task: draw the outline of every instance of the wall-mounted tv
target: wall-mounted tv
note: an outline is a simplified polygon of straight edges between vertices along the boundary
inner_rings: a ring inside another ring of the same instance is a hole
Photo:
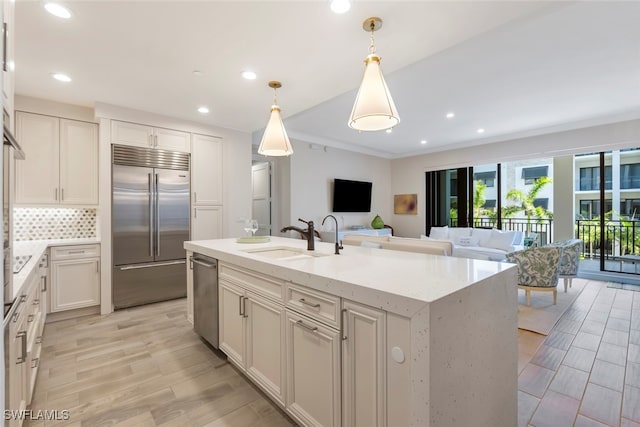
[[[371,203],[372,183],[370,182],[336,179],[334,180],[333,203],[332,212],[371,212]]]

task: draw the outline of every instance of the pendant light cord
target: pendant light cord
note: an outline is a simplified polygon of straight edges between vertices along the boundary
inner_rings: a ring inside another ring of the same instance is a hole
[[[376,49],[374,43],[374,37],[375,25],[374,21],[371,21],[370,26],[371,32],[370,41],[369,52],[370,54],[374,54],[376,53]]]

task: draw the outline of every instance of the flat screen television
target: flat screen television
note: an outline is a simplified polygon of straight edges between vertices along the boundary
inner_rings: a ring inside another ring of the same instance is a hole
[[[371,212],[371,203],[372,183],[370,182],[336,179],[334,180],[333,203],[332,212]]]

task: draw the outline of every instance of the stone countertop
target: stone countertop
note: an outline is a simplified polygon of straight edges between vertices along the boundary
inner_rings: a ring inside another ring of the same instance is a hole
[[[35,240],[18,241],[14,241],[13,256],[31,255],[31,259],[26,264],[19,273],[13,275],[13,293],[14,298],[20,294],[23,286],[31,275],[35,272],[42,256],[49,247],[54,246],[80,245],[85,244],[100,244],[100,238],[76,238],[74,239]]]
[[[491,276],[516,267],[512,264],[488,261],[352,246],[345,247],[339,255],[333,255],[334,244],[316,241],[316,254],[323,254],[327,256],[301,257],[286,259],[270,259],[249,251],[275,247],[290,247],[306,249],[306,240],[270,236],[270,243],[237,244],[236,239],[221,239],[184,242],[185,249],[289,281],[301,284],[317,290],[360,302],[404,316],[411,317],[426,305],[469,286]]]

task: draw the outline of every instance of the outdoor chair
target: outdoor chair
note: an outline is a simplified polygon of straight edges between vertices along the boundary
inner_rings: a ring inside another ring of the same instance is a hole
[[[559,269],[559,277],[564,279],[564,292],[567,293],[567,285],[571,288],[572,279],[577,276],[580,258],[580,256],[583,250],[583,242],[580,238],[553,242],[549,246],[556,246],[562,248],[562,252]]]
[[[542,247],[534,247],[506,254],[506,261],[518,265],[518,288],[525,291],[526,303],[529,307],[531,304],[531,291],[549,291],[553,292],[553,304],[555,305],[557,301],[557,294],[558,270],[562,249],[554,246],[546,246]]]

